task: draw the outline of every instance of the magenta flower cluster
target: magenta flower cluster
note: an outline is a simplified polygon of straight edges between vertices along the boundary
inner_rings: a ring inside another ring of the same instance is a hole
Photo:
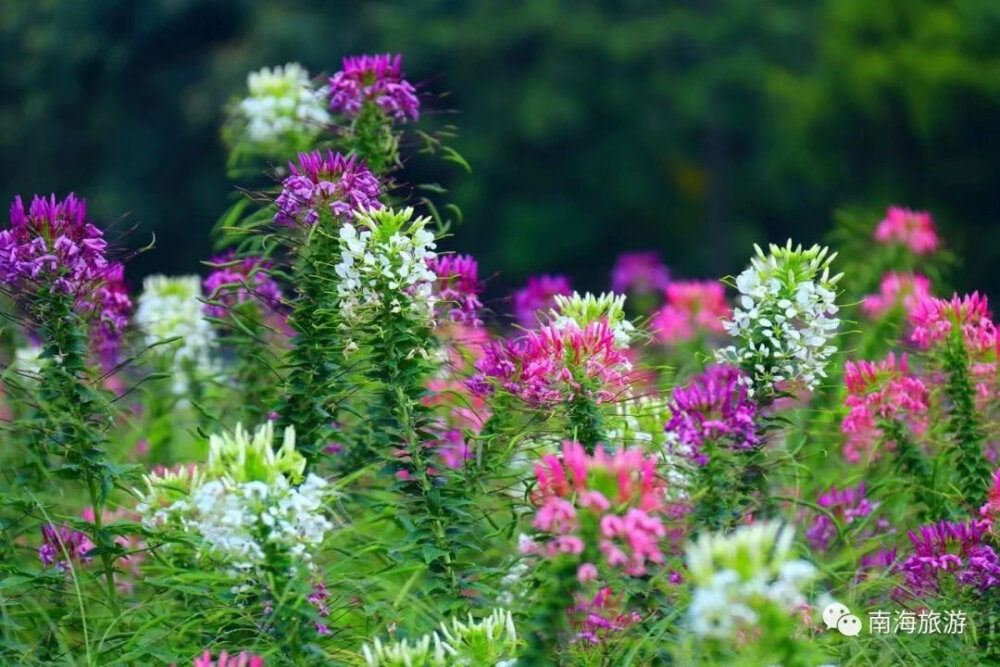
[[[478,264],[471,255],[458,255],[440,254],[433,255],[426,260],[428,266],[437,277],[435,288],[437,302],[448,307],[448,317],[453,323],[476,327],[482,324],[478,314],[483,305],[479,299],[482,288],[478,275]]]
[[[414,86],[403,77],[401,55],[381,54],[344,57],[341,69],[329,79],[330,108],[349,117],[358,116],[365,102],[372,102],[385,114],[396,121],[405,122],[408,118],[416,121],[419,117],[419,103]]]
[[[675,389],[670,404],[671,417],[665,426],[668,439],[680,454],[688,456],[697,464],[704,465],[708,462],[708,456],[704,451],[705,442],[714,442],[732,450],[750,450],[761,444],[756,431],[757,404],[748,397],[745,385],[740,382],[742,371],[733,367],[722,365],[709,366],[703,373],[693,377],[687,385]]]
[[[913,553],[904,559],[897,568],[904,574],[909,591],[917,595],[935,594],[940,591],[942,578],[953,577],[958,584],[983,590],[1000,585],[1000,560],[992,548],[985,542],[989,529],[989,521],[984,519],[974,519],[959,523],[946,521],[920,527],[917,531],[909,531],[908,535],[913,546]]]
[[[72,562],[87,564],[91,559],[87,554],[95,548],[92,542],[84,533],[70,528],[65,525],[58,527],[52,524],[46,524],[41,527],[42,543],[38,550],[39,558],[43,566],[47,568],[54,566],[61,571],[68,571]]]
[[[75,306],[80,313],[91,318],[98,350],[109,353],[116,348],[132,305],[124,283],[122,264],[107,260],[107,244],[102,231],[86,220],[86,202],[71,193],[61,202],[51,195],[47,198],[35,195],[26,210],[20,195],[15,198],[10,208],[10,229],[0,231],[0,282],[19,294],[33,295],[45,289],[73,296]]]
[[[930,297],[923,298],[910,313],[910,319],[913,326],[911,341],[924,348],[931,347],[947,340],[953,330],[958,329],[965,344],[972,353],[987,352],[996,348],[998,339],[996,326],[992,320],[986,296],[975,293],[961,297],[956,294],[949,300]]]
[[[498,388],[516,396],[529,405],[536,407],[564,403],[584,394],[599,403],[613,400],[629,385],[631,365],[624,351],[616,345],[614,333],[604,319],[591,322],[581,329],[574,321],[561,326],[548,325],[514,340],[494,341],[487,345],[476,365],[477,372],[469,381],[469,389],[478,396],[490,395]]]
[[[215,269],[204,279],[204,292],[208,300],[214,303],[206,303],[205,310],[210,317],[224,318],[229,310],[243,303],[254,302],[274,311],[280,306],[282,296],[281,289],[268,273],[273,264],[255,256],[237,258],[234,251],[231,250],[224,254],[213,258],[210,263]]]
[[[895,243],[903,245],[910,249],[914,254],[921,255],[933,252],[938,249],[939,243],[936,228],[930,213],[923,211],[913,211],[904,207],[893,206],[888,209],[885,217],[877,226],[874,236],[875,240],[883,244]]]
[[[640,251],[620,254],[612,271],[611,282],[612,291],[619,294],[631,293],[637,295],[660,293],[665,290],[670,281],[670,273],[657,252],[653,251]]]
[[[571,283],[567,277],[559,275],[529,276],[526,286],[514,293],[514,313],[517,323],[523,327],[532,328],[538,325],[538,312],[552,308],[555,304],[554,297],[558,295],[568,295],[572,293]]]
[[[855,487],[850,487],[839,490],[833,485],[830,490],[819,497],[817,504],[831,513],[847,527],[856,519],[870,515],[875,507],[867,498],[864,482]],[[836,527],[833,520],[826,513],[817,513],[806,533],[806,537],[813,548],[825,552],[830,546],[837,533]]]
[[[668,535],[660,516],[664,509],[664,489],[656,471],[656,458],[636,449],[619,449],[613,455],[600,448],[590,457],[580,443],[565,441],[560,456],[547,455],[534,467],[538,485],[533,500],[537,508],[533,525],[541,534],[538,540],[529,540],[522,545],[522,552],[552,558],[565,554],[581,556],[584,561],[578,568],[578,577],[582,582],[597,579],[597,568],[591,560],[599,555],[609,567],[619,569],[632,577],[646,574],[648,564],[662,564],[665,560],[659,544]]]
[[[861,310],[865,315],[874,319],[882,317],[897,308],[901,308],[908,317],[913,312],[921,302],[930,296],[931,283],[927,277],[916,273],[910,274],[904,273],[888,272],[883,276],[878,294],[872,294],[865,296],[861,304]]]
[[[275,215],[275,224],[293,226],[298,224],[313,225],[319,220],[320,211],[326,209],[336,218],[347,219],[357,210],[382,207],[379,201],[380,182],[354,155],[346,158],[343,154],[317,150],[312,152],[299,154],[297,164],[289,163],[290,175],[283,180],[281,192],[275,202],[278,210]]]
[[[731,316],[731,310],[725,299],[725,291],[723,285],[716,281],[692,281],[673,281],[665,290],[666,303],[654,316],[652,328],[659,339],[670,344],[674,344],[690,340],[701,334],[724,334],[723,321]]]
[[[920,435],[926,428],[926,418],[929,407],[929,392],[923,381],[909,374],[905,353],[898,360],[891,351],[885,359],[877,363],[863,360],[845,362],[845,379],[847,390],[845,405],[849,411],[842,421],[841,428],[848,438],[844,448],[845,458],[852,463],[858,463],[867,454],[874,454],[874,444],[884,436],[881,422],[888,420],[903,422],[913,434]],[[889,442],[886,446],[893,447],[895,443]]]

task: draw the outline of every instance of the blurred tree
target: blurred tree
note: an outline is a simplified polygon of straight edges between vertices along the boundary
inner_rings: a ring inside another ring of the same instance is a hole
[[[838,205],[878,209],[895,202],[931,209],[967,258],[957,286],[997,291],[1000,281],[990,269],[1000,258],[1000,190],[990,182],[1000,160],[1000,48],[1000,5],[990,0],[822,0],[685,0],[667,3],[650,0],[423,0],[404,3],[309,0],[254,2],[250,0],[10,1],[0,6],[0,194],[74,189],[91,200],[93,213],[104,223],[130,211],[144,239],[155,230],[159,247],[132,266],[133,273],[194,271],[209,252],[206,233],[230,195],[218,133],[224,101],[243,90],[246,71],[296,59],[315,72],[336,70],[341,54],[401,50],[410,79],[422,82],[429,122],[458,122],[463,132],[457,146],[473,165],[473,177],[414,159],[406,175],[413,182],[439,181],[450,187],[467,220],[453,244],[480,256],[485,272],[501,271],[492,291],[500,295],[530,272],[569,272],[580,287],[603,289],[616,252],[643,247],[658,248],[681,276],[712,276],[740,270],[753,240],[821,240]]]

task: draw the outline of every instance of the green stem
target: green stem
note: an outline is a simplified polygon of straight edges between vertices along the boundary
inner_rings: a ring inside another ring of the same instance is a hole
[[[944,367],[948,375],[945,392],[951,404],[951,408],[947,426],[953,438],[953,445],[956,449],[955,462],[965,504],[974,505],[985,496],[991,472],[989,462],[983,453],[985,437],[975,405],[975,392],[970,375],[970,360],[960,330],[957,326],[952,336],[944,348]]]
[[[536,592],[538,603],[531,625],[532,630],[528,637],[528,645],[521,659],[525,665],[557,665],[557,649],[560,635],[566,631],[569,625],[568,610],[573,604],[577,584],[576,579],[577,565],[571,559],[561,558],[556,561],[549,561],[545,563],[550,571],[542,574],[542,582]]]

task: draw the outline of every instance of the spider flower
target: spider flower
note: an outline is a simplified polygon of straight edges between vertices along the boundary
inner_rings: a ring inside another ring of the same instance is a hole
[[[830,278],[829,267],[837,254],[828,255],[828,249],[817,245],[805,250],[800,246],[794,248],[790,239],[784,248],[771,244],[767,255],[758,245],[750,267],[737,277],[736,285],[740,295],[740,305],[723,325],[736,344],[716,352],[717,360],[740,366],[748,375],[751,396],[761,390],[771,393],[776,383],[798,384],[809,390],[815,389],[826,374],[826,368],[836,348],[831,342],[839,325],[835,288],[843,274]]]
[[[435,283],[436,301],[448,308],[448,319],[454,323],[474,327],[480,326],[479,312],[483,305],[479,299],[482,287],[478,277],[478,264],[471,255],[460,255],[440,254],[426,258],[427,267],[438,277]]]
[[[93,544],[85,534],[79,531],[71,529],[66,526],[57,527],[50,523],[42,526],[42,544],[38,550],[39,558],[43,566],[47,568],[55,566],[58,570],[66,572],[70,570],[72,562],[86,564],[92,560],[87,554],[95,548]]]
[[[899,362],[891,351],[885,359],[879,362],[859,361],[847,361],[845,365],[845,380],[848,392],[844,405],[850,410],[841,423],[841,430],[849,436],[844,451],[845,458],[852,463],[859,462],[865,452],[870,450],[872,442],[884,436],[881,421],[892,420],[904,422],[914,434],[922,434],[926,428],[926,419],[929,406],[929,392],[923,381],[909,374],[906,355],[900,355]]]
[[[700,332],[715,334],[724,333],[723,322],[732,312],[726,301],[724,287],[716,281],[675,281],[665,288],[666,303],[654,316],[652,328],[659,339],[665,342],[673,344],[693,339]]]
[[[948,340],[954,330],[958,332],[970,353],[984,353],[996,349],[998,342],[996,326],[992,320],[986,296],[975,292],[960,298],[956,293],[950,300],[930,297],[922,298],[910,314],[910,320],[913,326],[911,341],[923,348],[931,347]]]
[[[255,256],[249,256],[239,259],[235,256],[235,252],[231,250],[224,254],[213,258],[210,263],[215,268],[205,279],[203,285],[204,291],[210,303],[205,303],[205,311],[211,317],[222,319],[229,311],[244,303],[256,303],[275,311],[281,303],[282,293],[277,283],[270,277],[268,272],[272,267],[271,263]]]
[[[915,211],[894,205],[888,208],[885,218],[877,226],[874,235],[875,240],[884,244],[894,243],[903,245],[910,249],[914,254],[921,255],[933,252],[939,247],[939,241],[934,222],[929,212]]]
[[[106,256],[107,244],[100,230],[86,221],[86,202],[70,193],[65,200],[57,201],[54,194],[47,198],[35,196],[26,210],[20,196],[16,196],[10,208],[10,229],[0,231],[0,282],[16,290],[33,293],[41,288],[49,287],[66,294],[76,294],[104,280],[108,266]]]
[[[901,562],[898,568],[904,575],[910,591],[919,596],[938,593],[943,578],[953,578],[957,584],[984,590],[1000,585],[1000,560],[992,547],[986,543],[989,530],[989,521],[984,519],[974,519],[959,523],[946,521],[923,526],[908,533],[914,551]]]
[[[358,324],[377,312],[412,313],[432,324],[435,304],[433,288],[437,279],[428,262],[434,257],[435,235],[426,227],[430,220],[425,217],[413,218],[413,208],[398,209],[380,208],[357,213],[353,222],[346,223],[340,228],[339,241],[341,261],[333,268],[339,279],[337,290],[340,300],[340,312],[349,324]]]
[[[402,55],[381,54],[344,57],[341,69],[329,79],[329,90],[330,108],[349,117],[359,116],[366,101],[373,103],[388,117],[399,122],[405,122],[408,118],[416,121],[419,117],[419,103],[414,86],[402,76]]]
[[[877,319],[898,308],[902,309],[905,314],[910,315],[924,299],[930,297],[930,280],[925,276],[916,273],[910,274],[904,273],[888,272],[883,276],[878,294],[872,294],[865,296],[861,304],[861,311],[870,318]]]
[[[870,515],[876,506],[867,499],[865,486],[863,482],[857,486],[839,489],[832,485],[829,491],[820,495],[817,504],[821,507],[827,509],[846,525],[850,525],[855,519]],[[826,514],[817,512],[811,526],[806,533],[806,537],[813,548],[820,551],[826,551],[836,536],[836,527],[830,517]]]
[[[515,318],[522,327],[531,328],[538,324],[538,312],[550,309],[555,306],[554,296],[559,295],[569,295],[572,291],[569,279],[564,276],[541,275],[539,276],[530,276],[525,287],[515,292],[513,297]]]
[[[600,448],[589,456],[580,443],[565,441],[560,456],[546,454],[534,468],[538,486],[533,498],[536,510],[533,526],[540,532],[537,540],[527,541],[522,547],[523,553],[535,553],[551,558],[565,553],[579,555],[582,563],[578,574],[584,580],[600,557],[609,567],[620,569],[631,577],[644,575],[649,564],[662,564],[665,560],[659,546],[668,533],[660,517],[666,510],[663,484],[657,475],[655,456],[646,456],[640,449],[619,449],[613,455]]]
[[[747,388],[739,381],[743,373],[734,367],[718,365],[707,368],[705,372],[694,377],[688,385],[675,389],[669,407],[671,416],[665,427],[668,442],[678,454],[686,455],[700,465],[707,463],[708,458],[704,451],[704,444],[710,441],[718,443],[731,450],[750,450],[761,444],[756,432],[757,405],[748,397]]]
[[[340,153],[316,151],[298,154],[298,163],[289,163],[290,175],[283,180],[281,192],[275,200],[277,211],[274,219],[276,224],[290,226],[301,224],[308,226],[316,224],[320,217],[320,211],[327,210],[338,220],[348,219],[355,211],[382,207],[378,199],[381,189],[378,179],[353,155],[346,157]]]
[[[767,608],[788,615],[798,614],[808,603],[803,589],[818,575],[815,567],[807,561],[792,559],[793,529],[776,521],[739,527],[729,534],[703,533],[686,547],[686,559],[690,578],[695,587],[688,613],[691,629],[696,635],[719,638],[733,638],[741,630],[757,624],[761,617],[771,615]]]
[[[52,195],[47,198],[35,195],[26,209],[20,196],[15,197],[10,208],[10,228],[0,232],[0,284],[8,287],[15,296],[25,297],[49,290],[72,297],[76,311],[89,318],[97,350],[106,354],[116,350],[132,304],[124,284],[122,265],[107,260],[107,244],[101,230],[86,221],[86,202],[71,193],[61,202]]]
[[[494,342],[486,346],[476,365],[477,373],[471,378],[469,386],[473,393],[482,396],[492,394],[497,388],[515,395],[530,406],[538,407],[568,402],[584,394],[599,403],[612,400],[628,386],[631,367],[627,357],[617,344],[614,333],[605,320],[598,320],[581,327],[572,321],[561,327],[549,325],[513,340]]]
[[[171,362],[173,374],[173,390],[176,395],[183,395],[194,378],[209,371],[211,367],[210,352],[214,344],[214,334],[211,324],[204,316],[204,309],[202,301],[201,281],[196,275],[171,277],[155,275],[145,278],[135,314],[135,323],[144,336],[146,345],[158,344],[171,339],[179,338],[169,344],[156,347],[154,351]]]
[[[284,66],[266,67],[247,74],[247,88],[249,94],[230,110],[231,119],[240,126],[247,140],[252,144],[268,146],[288,142],[293,146],[313,140],[330,121],[330,115],[326,108],[325,90],[315,88],[311,83],[308,72],[298,63],[289,63]]]
[[[627,252],[618,256],[611,277],[611,288],[614,293],[641,295],[663,292],[670,282],[670,275],[659,254],[654,251]]]
[[[570,322],[574,322],[579,327],[585,327],[592,322],[603,320],[607,322],[613,331],[617,345],[622,348],[628,347],[634,334],[635,328],[625,315],[625,295],[616,295],[612,293],[604,293],[599,296],[588,293],[582,296],[575,290],[571,296],[561,295],[554,295],[555,308],[548,313],[554,326],[561,327]]]

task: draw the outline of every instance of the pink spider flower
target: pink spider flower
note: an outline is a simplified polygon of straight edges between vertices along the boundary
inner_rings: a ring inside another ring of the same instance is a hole
[[[514,340],[496,341],[486,346],[476,365],[477,372],[469,382],[470,389],[478,396],[492,395],[497,388],[514,395],[532,407],[550,406],[568,402],[579,396],[587,396],[599,403],[615,399],[630,383],[631,365],[624,351],[617,346],[613,332],[604,319],[589,323],[581,329],[574,321],[561,326],[548,325]]]
[[[924,348],[931,347],[947,340],[955,328],[959,331],[965,344],[969,349],[970,353],[987,352],[997,347],[997,331],[991,317],[986,296],[975,292],[960,298],[956,293],[950,300],[928,297],[921,300],[910,314],[910,319],[913,326],[911,341]]]
[[[930,213],[922,211],[913,211],[902,207],[892,206],[887,209],[886,217],[877,225],[874,236],[875,240],[883,244],[896,243],[904,245],[910,249],[914,254],[921,255],[933,252],[939,247],[939,241],[935,225]]]
[[[848,392],[845,403],[850,412],[842,421],[841,430],[849,436],[844,449],[845,458],[854,464],[860,461],[865,453],[874,456],[873,443],[885,435],[878,423],[883,420],[903,421],[915,435],[921,435],[925,431],[929,399],[928,389],[921,380],[909,374],[906,355],[901,355],[898,364],[895,355],[890,352],[886,359],[880,362],[860,361],[847,361],[845,365],[845,380]],[[886,446],[894,447],[896,443],[888,442]]]
[[[211,652],[206,648],[202,655],[194,659],[193,667],[263,667],[264,663],[263,658],[258,655],[252,654],[244,651],[236,655],[230,655],[224,651],[219,655],[218,660],[213,662]]]
[[[319,210],[328,209],[336,219],[346,219],[358,210],[382,207],[378,199],[381,189],[379,181],[356,156],[346,157],[340,153],[316,151],[298,154],[298,163],[289,163],[290,175],[283,180],[281,192],[275,200],[277,211],[274,218],[276,224],[290,226],[301,224],[308,226],[315,224],[319,219]]]
[[[642,295],[661,292],[666,289],[670,281],[670,275],[659,254],[654,251],[624,253],[618,256],[611,278],[611,288],[614,293]]]
[[[652,325],[654,332],[660,340],[673,344],[693,339],[700,332],[715,334],[724,333],[722,322],[730,316],[731,310],[725,300],[725,293],[723,285],[715,281],[674,281],[665,289],[666,303],[655,315]]]
[[[554,296],[559,295],[569,295],[572,291],[570,282],[567,277],[559,275],[541,275],[539,276],[530,276],[525,287],[515,292],[513,296],[515,318],[522,327],[531,328],[538,324],[538,312],[550,309],[555,306]]]
[[[976,390],[978,407],[984,411],[988,410],[998,394],[998,361],[1000,357],[1000,335],[990,313],[986,296],[975,293],[959,298],[957,294],[949,300],[928,297],[922,300],[911,314],[910,319],[913,326],[911,341],[922,347],[934,347],[947,341],[954,332],[960,337],[969,354],[971,365],[971,373]]]
[[[208,300],[215,302],[206,304],[205,309],[208,316],[221,319],[225,317],[229,311],[241,304],[250,302],[257,303],[270,310],[275,310],[280,306],[282,295],[280,287],[268,274],[273,264],[255,256],[237,258],[234,251],[230,250],[222,255],[214,257],[210,262],[214,270],[206,277],[203,284]]]
[[[436,286],[436,301],[448,308],[448,316],[451,322],[474,327],[480,326],[479,312],[483,306],[479,298],[482,288],[478,275],[478,264],[471,255],[458,255],[440,254],[431,256],[426,260],[429,267],[437,277]]]
[[[359,115],[365,102],[373,102],[382,112],[395,121],[404,122],[409,118],[415,121],[419,119],[419,101],[414,87],[403,76],[401,55],[381,54],[373,55],[350,56],[343,58],[342,68],[329,79],[330,108],[351,118]]]
[[[1000,559],[986,540],[989,529],[989,521],[980,518],[960,523],[946,521],[924,526],[908,533],[914,552],[901,562],[898,568],[904,575],[910,592],[922,596],[939,592],[942,577],[953,577],[956,583],[982,590],[1000,586]]]
[[[931,296],[930,289],[930,280],[925,276],[915,273],[905,273],[887,272],[882,279],[878,294],[871,294],[864,297],[860,307],[862,312],[869,318],[877,319],[898,308],[902,308],[903,312],[908,316],[915,310],[921,301]]]
[[[533,526],[541,532],[540,541],[529,541],[523,551],[551,557],[566,553],[585,556],[577,572],[582,581],[596,578],[595,560],[599,556],[609,567],[619,569],[631,576],[642,576],[650,564],[662,564],[665,559],[660,547],[667,533],[661,517],[666,511],[663,485],[656,473],[656,458],[636,449],[621,449],[612,454],[601,448],[589,456],[580,443],[565,441],[560,456],[547,455],[534,467],[538,485],[532,499],[537,508]]]

